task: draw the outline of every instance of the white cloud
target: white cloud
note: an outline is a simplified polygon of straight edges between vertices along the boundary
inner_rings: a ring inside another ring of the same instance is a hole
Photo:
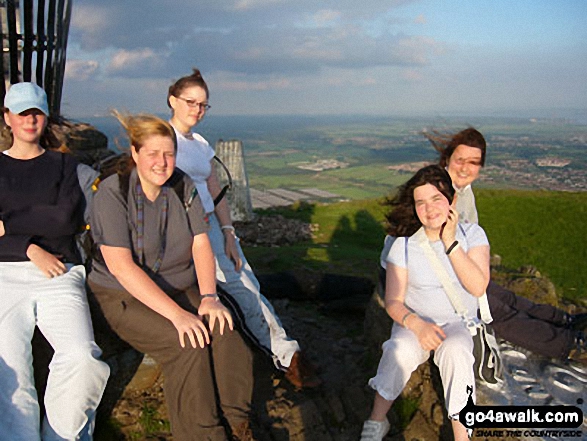
[[[214,83],[217,91],[259,91],[280,90],[292,88],[292,83],[290,79],[282,78],[278,79],[274,79],[254,81],[244,79],[240,80],[236,79],[232,80],[227,79],[218,81]]]
[[[420,71],[413,69],[403,69],[401,73],[401,77],[405,80],[411,82],[419,82],[423,80],[424,76],[421,71]]]
[[[430,63],[430,55],[443,55],[447,50],[444,44],[442,44],[429,37],[424,37],[418,36],[416,37],[410,37],[400,38],[391,49],[391,53],[394,60],[400,64],[413,65],[424,65]]]
[[[115,74],[132,73],[136,75],[138,72],[142,72],[145,77],[150,76],[149,71],[157,70],[163,65],[165,56],[155,52],[152,48],[142,48],[135,50],[120,50],[115,53],[107,67],[109,73]]]
[[[233,7],[234,9],[239,11],[255,9],[273,4],[277,4],[284,1],[282,0],[235,0]]]
[[[453,12],[439,14],[431,2],[419,0],[286,0],[174,0],[173,5],[159,0],[75,0],[68,49],[66,90],[80,97],[80,103],[115,101],[131,96],[151,81],[161,88],[162,97],[172,79],[188,74],[193,66],[200,68],[211,82],[217,112],[226,103],[228,111],[233,111],[232,100],[240,97],[264,112],[271,108],[266,102],[275,103],[275,110],[298,111],[287,106],[307,88],[311,90],[305,100],[323,103],[320,111],[325,112],[352,91],[359,90],[352,102],[359,103],[365,94],[371,104],[386,97],[376,108],[382,112],[389,101],[398,107],[414,96],[447,93],[445,98],[428,101],[429,106],[452,103],[448,96],[461,89],[476,91],[481,77],[486,95],[494,102],[513,99],[517,90],[527,90],[534,100],[553,101],[549,94],[561,102],[578,102],[585,97],[585,47],[578,38],[571,43],[558,39],[545,49],[535,42],[536,53],[529,53],[527,47],[502,46],[498,36],[504,32],[502,23],[488,23],[485,14],[466,18],[456,0],[446,1]],[[453,37],[465,19],[475,22],[475,28],[497,37],[490,46]],[[164,105],[164,98],[141,96],[146,108]],[[562,25],[549,22],[552,28],[561,31]],[[523,66],[525,60],[533,62],[532,69]],[[117,92],[106,93],[95,84],[102,83],[105,90]],[[504,60],[505,53],[517,61]],[[444,87],[450,80],[455,87]],[[581,24],[570,21],[578,30]],[[572,29],[565,21],[564,29]]]
[[[95,76],[98,70],[99,66],[99,62],[95,60],[81,60],[71,59],[66,61],[65,80],[81,81],[85,81]]]
[[[427,20],[425,16],[422,14],[421,14],[417,16],[414,21],[415,24],[427,24]]]

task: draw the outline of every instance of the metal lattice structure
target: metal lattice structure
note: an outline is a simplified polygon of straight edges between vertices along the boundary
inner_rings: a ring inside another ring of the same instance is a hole
[[[0,69],[4,74],[4,81],[0,83],[0,96],[3,102],[6,91],[10,84],[21,82],[34,82],[45,89],[48,97],[50,115],[59,116],[66,59],[66,51],[72,5],[72,0],[0,0],[0,35],[2,39],[2,55],[0,59]]]

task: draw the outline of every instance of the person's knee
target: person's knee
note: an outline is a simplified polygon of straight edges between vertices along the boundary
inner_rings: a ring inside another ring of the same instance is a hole
[[[110,372],[109,366],[103,361],[100,358],[102,352],[98,346],[94,342],[83,345],[80,345],[66,351],[56,351],[50,364],[51,370],[55,369],[70,372],[83,372],[89,377],[94,376],[107,379]]]
[[[437,351],[439,357],[452,359],[457,361],[459,360],[472,359],[473,345],[471,338],[468,336],[455,335],[446,338]]]
[[[417,342],[417,347],[408,342],[404,342],[392,340],[388,340],[383,346],[383,354],[380,362],[392,365],[399,365],[408,370],[412,371],[416,369],[419,365],[425,361],[426,357],[422,357],[422,350]]]

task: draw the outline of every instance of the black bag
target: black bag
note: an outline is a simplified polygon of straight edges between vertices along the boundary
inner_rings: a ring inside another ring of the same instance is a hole
[[[474,367],[475,377],[485,383],[496,385],[503,381],[503,365],[496,338],[492,328],[486,324],[481,322],[476,326],[477,334],[472,336],[474,344],[473,354],[475,358]]]

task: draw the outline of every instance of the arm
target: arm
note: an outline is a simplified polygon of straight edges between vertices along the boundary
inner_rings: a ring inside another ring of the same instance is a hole
[[[17,261],[27,261],[27,250],[30,244],[31,244],[32,236],[28,235],[5,235],[0,235],[0,261],[4,262]]]
[[[490,274],[490,265],[489,246],[484,245],[471,248],[466,252],[460,246],[453,248],[448,256],[455,273],[463,287],[471,294],[476,297],[480,297],[484,294],[489,282]],[[458,224],[458,213],[453,209],[449,214],[446,224],[441,233],[441,239],[447,251],[456,240],[456,231]]]
[[[386,310],[392,319],[414,333],[418,339],[420,346],[425,350],[433,350],[437,348],[446,337],[444,331],[437,325],[424,320],[405,306],[405,295],[408,283],[408,270],[397,266],[388,262],[387,266],[386,283],[386,293],[385,300]]]
[[[197,348],[196,337],[201,348],[210,343],[209,335],[203,322],[198,317],[183,309],[164,292],[156,284],[134,261],[130,250],[126,248],[101,245],[100,250],[108,269],[118,281],[129,293],[154,311],[171,321],[177,330],[181,347],[185,347],[185,334],[187,334],[192,346]]]
[[[233,229],[222,229],[223,234],[225,241],[225,253],[235,264],[236,271],[240,271],[242,264],[238,250],[235,233]],[[225,196],[218,204],[215,208],[215,213],[221,226],[232,226],[232,222],[229,207]],[[207,180],[208,189],[213,198],[214,198],[220,193],[221,189],[215,170],[215,166],[212,158],[211,163],[212,170],[210,175]]]
[[[215,262],[214,257],[208,236],[205,232],[195,236],[193,242],[192,251],[200,292],[203,295],[216,293],[216,285]],[[201,315],[210,315],[210,328],[211,332],[217,319],[218,321],[221,335],[223,334],[226,321],[230,329],[233,330],[233,321],[229,311],[219,301],[218,296],[214,297],[206,297],[202,299],[198,312]]]

